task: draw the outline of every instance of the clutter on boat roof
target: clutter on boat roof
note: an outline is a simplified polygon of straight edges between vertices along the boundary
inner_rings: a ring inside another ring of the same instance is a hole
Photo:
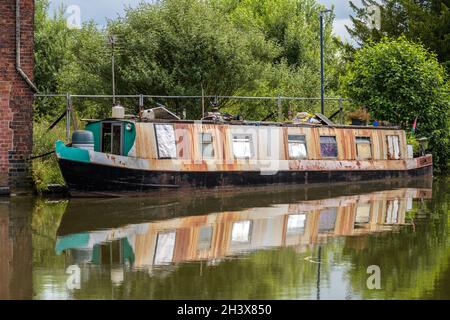
[[[334,126],[335,124],[330,120],[322,114],[318,113],[314,114],[312,114],[305,112],[298,112],[291,122],[294,124],[302,124],[321,125]]]
[[[180,120],[180,118],[165,107],[163,105],[157,104],[159,106],[154,108],[148,109],[141,111],[140,116],[141,120],[154,120],[158,119],[171,120]]]
[[[209,120],[219,122],[223,122],[236,120],[238,121],[243,120],[241,116],[239,115],[232,115],[228,113],[223,113],[218,110],[218,108],[213,108],[212,112],[207,112],[206,116],[203,117],[202,120]]]

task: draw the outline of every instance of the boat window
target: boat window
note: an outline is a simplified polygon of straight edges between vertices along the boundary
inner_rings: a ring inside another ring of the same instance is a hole
[[[112,154],[121,155],[122,153],[122,123],[112,123],[108,122],[102,124],[102,147],[101,149],[103,153],[108,153]]]
[[[288,135],[288,144],[289,158],[292,159],[302,159],[307,158],[307,155],[306,140],[304,135]]]
[[[157,265],[168,264],[172,263],[175,244],[176,236],[176,231],[171,231],[169,232],[164,232],[158,233],[157,237],[155,253],[154,258],[154,264]]]
[[[252,142],[251,135],[233,135],[233,152],[235,157],[238,158],[248,158],[252,157]]]
[[[288,216],[287,227],[287,235],[302,234],[304,233],[306,217],[306,214],[292,214]]]
[[[201,148],[200,147],[202,158],[213,158],[214,156],[213,138],[211,133],[201,133],[200,132],[199,137]]]
[[[338,150],[337,146],[336,137],[334,136],[321,136],[320,139],[320,149],[321,155],[322,157],[331,158],[336,158],[338,155]]]
[[[121,243],[121,240],[112,240],[114,241],[105,242],[107,243],[98,244],[99,258],[100,258],[98,262],[99,263],[103,265],[116,264],[121,264],[124,262],[123,259],[123,251]]]
[[[388,159],[400,159],[399,139],[399,137],[395,135],[388,135],[387,137],[388,149],[388,153],[387,155]]]
[[[158,157],[161,159],[167,159],[176,158],[176,145],[175,134],[173,125],[169,124],[155,124],[156,141],[157,145],[158,153]]]
[[[333,231],[335,227],[336,218],[337,214],[337,209],[338,208],[334,207],[333,208],[329,208],[325,209],[320,212],[319,221],[319,232],[322,232]]]
[[[234,243],[250,243],[251,221],[249,220],[246,221],[241,221],[233,223],[231,241]]]
[[[103,153],[110,153],[111,151],[111,147],[112,143],[111,138],[111,123],[103,123],[102,128],[102,147],[101,149]]]
[[[360,159],[370,159],[372,158],[371,149],[371,142],[370,137],[356,137],[356,139],[357,157]]]
[[[198,241],[197,250],[209,250],[211,247],[213,229],[212,226],[204,226],[206,227],[201,227],[199,231],[199,236]]]
[[[120,155],[121,153],[121,144],[122,140],[121,138],[122,128],[121,124],[113,124],[112,127],[112,154]]]
[[[356,210],[355,224],[366,224],[370,222],[370,211],[371,207],[370,203],[366,203],[364,204],[358,204]]]

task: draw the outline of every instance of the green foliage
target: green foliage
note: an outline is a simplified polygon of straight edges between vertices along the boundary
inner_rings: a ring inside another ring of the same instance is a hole
[[[117,94],[201,95],[203,89],[206,95],[232,95],[293,96],[318,97],[320,88],[319,67],[319,12],[322,7],[313,0],[297,0],[283,1],[275,0],[253,1],[218,0],[200,1],[165,0],[157,3],[140,5],[134,9],[128,8],[124,16],[110,21],[105,30],[98,29],[92,22],[85,24],[81,30],[70,30],[70,40],[67,46],[68,61],[57,75],[58,91],[82,94],[111,94],[111,49],[107,42],[107,35],[115,34],[118,38],[115,53]],[[340,60],[337,47],[332,40],[332,27],[333,15],[328,15],[325,25],[326,81],[327,95],[331,96],[337,91]],[[227,111],[236,111],[254,119],[267,116],[275,104],[256,103],[250,106],[220,100],[220,107]],[[85,117],[102,117],[109,112],[110,102],[104,101],[89,102],[76,100],[75,106]],[[176,112],[185,106],[189,117],[199,118],[201,108],[200,101],[172,101],[162,101]],[[136,112],[136,101],[121,100],[122,104]]]
[[[402,35],[411,40],[423,43],[426,48],[436,53],[439,61],[450,71],[450,0],[362,0],[362,6],[358,7],[352,3],[352,7],[355,13],[355,17],[351,17],[353,27],[348,29],[351,36],[361,45],[367,44],[371,41],[379,42],[384,36],[393,37],[398,37]],[[379,4],[381,11],[381,30],[369,29],[365,22],[368,18],[371,10],[370,6],[374,4]]]
[[[35,46],[35,64],[34,73],[35,79],[39,92],[44,93],[55,93],[58,89],[58,85],[57,78],[63,66],[67,63],[69,56],[68,46],[70,39],[70,31],[67,27],[62,8],[58,11],[52,19],[48,14],[49,0],[37,0],[35,7],[35,32],[34,36]],[[36,101],[35,112],[38,116],[47,115],[55,116],[61,108],[55,100],[41,100]]]
[[[32,167],[32,174],[35,185],[35,189],[40,193],[48,189],[48,184],[65,184],[57,163],[56,156],[53,154],[46,157],[33,160]],[[33,134],[34,140],[33,151],[33,155],[38,156],[54,150],[54,143],[59,139],[64,140],[65,131],[63,127],[57,126],[47,133],[47,129],[51,123],[41,119],[42,120],[35,121],[33,127],[34,132]]]
[[[420,145],[415,135],[411,134],[407,134],[407,144],[412,145],[413,149],[414,155],[418,154],[420,149]]]
[[[429,146],[433,153],[435,167],[440,171],[444,172],[448,170],[450,154],[449,133],[449,111],[450,106],[449,85],[443,68],[438,62],[434,54],[429,53],[423,46],[413,43],[402,37],[396,40],[384,39],[377,44],[367,45],[356,52],[354,61],[346,78],[346,91],[349,97],[353,99],[356,104],[366,106],[375,119],[384,120],[401,125],[408,131],[417,117],[417,135],[427,137],[431,140]]]

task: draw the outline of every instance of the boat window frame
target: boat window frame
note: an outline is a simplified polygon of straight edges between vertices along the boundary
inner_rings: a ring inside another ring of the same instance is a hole
[[[297,160],[308,159],[308,149],[307,145],[306,134],[288,134],[287,142],[288,144],[288,158],[291,160]],[[290,154],[290,143],[300,144],[304,144],[305,148],[305,156],[295,157]],[[302,137],[303,139],[303,141],[299,140],[291,140],[291,137]]]
[[[199,132],[198,134],[199,138],[199,142],[200,148],[199,148],[201,159],[214,159],[215,157],[214,138],[213,134],[210,132]],[[205,156],[203,153],[203,149],[204,145],[208,145],[210,144],[212,148],[212,155],[210,156]],[[210,136],[211,137],[210,141],[205,143],[204,136],[205,134]]]
[[[100,136],[100,151],[103,153],[115,155],[123,155],[124,137],[124,125],[123,121],[118,121],[111,120],[107,121],[102,121],[101,123]],[[104,137],[104,133],[103,128],[105,124],[110,124],[111,126],[110,132],[111,146],[109,152],[105,152],[103,149]],[[119,126],[120,124],[120,153],[118,154],[112,152],[114,147],[113,140],[113,130],[114,126]]]
[[[358,160],[371,160],[373,159],[372,140],[370,136],[366,136],[360,135],[362,136],[355,136],[356,155]],[[367,139],[368,141],[370,153],[370,157],[362,157],[359,153],[358,148],[358,144],[365,144],[368,142],[358,142],[358,139]]]
[[[235,159],[252,159],[255,155],[253,139],[253,135],[252,134],[236,133],[232,133],[232,143],[233,141],[232,149],[233,155]],[[243,140],[247,138],[248,136],[250,151],[250,156],[238,156],[235,154],[234,145],[237,139],[241,139]],[[240,138],[235,138],[237,137],[242,137]]]
[[[319,135],[319,149],[320,157],[323,159],[338,159],[339,155],[339,150],[338,146],[337,137],[336,135]],[[335,143],[336,147],[336,156],[324,156],[322,153],[322,145],[321,138],[334,138]]]

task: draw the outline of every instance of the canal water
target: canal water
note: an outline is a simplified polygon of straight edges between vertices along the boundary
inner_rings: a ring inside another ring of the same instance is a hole
[[[448,179],[441,180],[336,185],[323,187],[275,187],[253,190],[242,189],[231,192],[201,193],[153,193],[137,198],[91,199],[50,199],[26,197],[0,198],[0,299],[450,299],[450,223]]]

